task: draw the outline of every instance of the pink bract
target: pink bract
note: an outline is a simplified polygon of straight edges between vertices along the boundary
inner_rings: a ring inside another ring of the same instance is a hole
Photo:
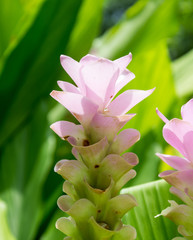
[[[62,66],[72,79],[76,85],[58,80],[58,84],[62,91],[52,91],[50,95],[71,112],[79,122],[80,122],[87,134],[89,134],[93,140],[95,142],[101,139],[105,136],[107,136],[108,140],[112,141],[114,137],[123,126],[128,121],[135,115],[131,114],[125,114],[133,107],[152,93],[154,89],[145,91],[141,90],[128,90],[122,93],[117,98],[113,99],[121,89],[136,76],[126,68],[132,58],[131,53],[114,61],[109,60],[104,58],[100,58],[89,54],[84,57],[78,62],[67,56],[62,55],[60,59]],[[52,125],[52,129],[61,137],[61,132],[66,136],[64,123],[57,123]],[[70,126],[72,129],[73,134],[77,131],[77,127]],[[99,128],[99,136],[96,135],[96,128]]]
[[[159,174],[159,176],[172,185],[171,192],[175,195],[179,197],[185,204],[178,205],[175,201],[169,201],[171,204],[171,206],[162,211],[161,215],[166,216],[178,225],[178,232],[186,238],[184,239],[193,239],[193,230],[192,232],[193,222],[193,144],[193,99],[188,102],[181,108],[182,120],[175,118],[169,121],[164,115],[157,110],[159,117],[166,123],[163,129],[163,136],[166,141],[172,146],[179,151],[179,153],[184,157],[176,156],[172,156],[164,154],[157,154],[162,160],[177,170],[171,170],[165,171]]]
[[[175,156],[167,156],[163,154],[157,154],[160,158],[171,166],[178,170],[188,169],[189,168],[193,168],[193,149],[192,145],[193,141],[193,99],[192,99],[184,105],[183,105],[181,109],[182,119],[183,120],[175,118],[169,121],[164,115],[157,110],[157,112],[161,119],[166,123],[163,129],[163,136],[166,141],[167,142],[173,147],[179,151],[182,154],[184,158],[182,158]]]

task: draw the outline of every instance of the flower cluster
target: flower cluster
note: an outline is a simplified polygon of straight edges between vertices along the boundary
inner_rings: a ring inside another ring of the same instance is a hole
[[[82,240],[87,239],[100,240],[104,239],[108,240],[122,240],[126,239],[131,240],[136,238],[136,232],[133,227],[123,225],[121,218],[127,211],[137,205],[134,197],[128,194],[119,195],[120,189],[131,179],[137,174],[132,168],[138,163],[138,159],[137,155],[131,152],[122,153],[139,140],[140,136],[139,132],[134,129],[127,129],[120,132],[121,128],[136,114],[125,114],[134,106],[152,93],[154,89],[145,91],[139,90],[128,90],[115,97],[120,90],[136,76],[126,68],[131,60],[131,54],[113,61],[91,55],[87,55],[78,62],[67,56],[61,56],[61,63],[65,71],[70,75],[76,86],[67,82],[58,81],[58,84],[62,91],[52,91],[51,96],[71,112],[80,123],[79,125],[65,121],[60,121],[51,125],[51,129],[63,139],[68,141],[72,146],[72,152],[77,160],[62,160],[57,163],[54,170],[61,175],[65,180],[63,187],[63,191],[68,194],[60,197],[58,200],[58,206],[71,217],[67,218],[60,218],[57,222],[56,227],[66,234],[68,239]]]
[[[172,167],[177,170],[171,170],[162,172],[159,176],[164,179],[170,184],[172,185],[170,191],[184,202],[184,204],[178,204],[174,201],[170,201],[171,206],[164,210],[161,214],[169,218],[177,224],[179,233],[185,237],[185,239],[193,239],[193,99],[192,99],[184,105],[181,109],[182,120],[174,118],[170,121],[157,110],[157,112],[161,119],[166,123],[163,129],[163,136],[166,141],[173,147],[178,150],[182,157],[177,156],[173,156],[162,154],[157,154],[161,159]],[[181,238],[175,238],[178,239],[183,239]]]

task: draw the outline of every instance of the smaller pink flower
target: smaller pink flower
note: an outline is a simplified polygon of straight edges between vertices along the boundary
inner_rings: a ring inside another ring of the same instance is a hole
[[[180,198],[185,204],[178,205],[175,201],[170,201],[171,206],[162,211],[161,215],[165,216],[170,219],[178,225],[178,232],[186,238],[184,239],[193,239],[192,223],[193,221],[193,144],[193,99],[192,99],[184,105],[181,109],[182,120],[176,118],[169,121],[157,108],[157,113],[164,122],[166,123],[163,129],[163,135],[165,140],[182,154],[182,157],[166,155],[164,154],[157,154],[161,159],[171,166],[177,170],[171,170],[162,172],[159,176],[164,179],[173,186],[170,190],[173,194]],[[176,240],[179,238],[175,238]]]
[[[170,121],[166,119],[166,117],[161,114],[157,108],[157,113],[164,122],[166,123],[163,129],[163,136],[166,141],[167,142],[176,149],[184,156],[182,157],[173,156],[162,154],[157,154],[161,159],[174,168],[178,170],[193,169],[193,145],[192,147],[193,139],[193,99],[192,99],[188,102],[181,108],[182,120],[175,118],[171,120]]]
[[[167,181],[167,182],[186,194],[193,199],[193,184],[192,186],[193,180],[193,145],[192,147],[193,139],[193,99],[189,100],[181,109],[182,120],[175,118],[169,121],[164,115],[157,110],[157,113],[164,122],[166,123],[163,129],[163,136],[166,141],[167,142],[181,153],[182,157],[177,156],[173,156],[162,154],[157,153],[156,155],[162,159],[165,162],[172,167],[178,171],[168,171],[162,172],[159,176]]]

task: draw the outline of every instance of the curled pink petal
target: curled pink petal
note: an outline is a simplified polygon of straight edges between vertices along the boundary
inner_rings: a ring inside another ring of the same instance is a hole
[[[145,91],[141,90],[128,90],[124,92],[121,94],[109,104],[108,109],[110,115],[122,115],[126,113],[138,103],[150,95],[154,90],[155,89],[152,89],[150,90]]]
[[[80,123],[88,125],[88,124],[96,113],[98,108],[98,106],[85,97],[79,94],[72,93],[66,92],[56,91],[52,91],[50,95],[65,107],[75,116]]]
[[[77,125],[71,122],[65,121],[58,121],[51,125],[50,128],[59,136],[63,139],[67,139],[70,135],[71,136],[79,140],[79,139],[83,139],[86,138],[85,136],[83,127],[81,125]]]
[[[140,139],[140,132],[135,129],[126,129],[119,133],[119,134],[114,140],[114,141],[111,146],[110,151],[111,153],[115,153],[120,154],[127,150],[129,148]]]
[[[170,121],[157,109],[159,108],[156,108],[156,111],[157,115],[161,118],[159,119],[163,119],[161,120],[166,123]]]
[[[192,163],[187,160],[183,158],[177,156],[173,156],[164,154],[160,154],[158,152],[156,155],[165,162],[169,165],[175,169],[179,170],[183,170],[192,168],[191,164]]]
[[[189,196],[184,192],[174,187],[171,187],[170,190],[170,192],[180,198],[183,202],[192,207],[193,207],[193,202]]]
[[[169,176],[171,174],[177,172],[174,170],[168,170],[166,171],[165,171],[159,174],[159,178],[160,176],[161,178],[165,176]]]
[[[185,105],[183,105],[181,109],[181,113],[183,120],[188,122],[192,124],[193,126],[193,99],[189,100]]]
[[[99,59],[99,60],[91,64],[84,65],[81,69],[81,76],[83,81],[84,81],[86,89],[86,96],[90,99],[97,104],[102,105],[101,107],[104,108],[104,104],[108,102],[112,95],[113,98],[115,82],[116,82],[118,76],[119,70],[114,63],[110,61],[105,59]]]
[[[62,81],[57,81],[58,86],[64,91],[66,92],[70,92],[80,94],[80,91],[77,87],[70,83]]]
[[[169,144],[175,148],[186,158],[193,162],[193,149],[192,145],[193,139],[193,126],[189,123],[185,121],[178,119],[173,119],[167,123],[164,127],[163,130],[163,134],[164,138]]]
[[[134,73],[133,73],[126,69],[127,70],[124,70],[118,78],[115,86],[115,91],[114,95],[115,95],[127,84],[133,79],[135,78],[135,77]]]
[[[98,59],[99,61],[99,57],[95,56],[91,54],[87,54],[87,55],[82,58],[81,57],[80,63],[83,65],[90,64],[97,61]]]
[[[79,71],[80,71],[80,69],[81,65],[76,61],[68,56],[64,55],[61,55],[60,57],[60,61],[62,66],[64,69],[76,84],[83,93],[85,91],[83,82],[82,82]]]
[[[132,59],[132,55],[130,52],[129,54],[113,61],[119,66],[121,70],[125,69],[131,61]]]
[[[192,198],[193,196],[193,190],[192,186],[193,180],[193,169],[187,169],[189,170],[177,171],[168,171],[162,172],[159,176],[164,179],[170,184],[176,188],[182,191],[187,192]]]
[[[122,156],[130,165],[135,166],[139,163],[139,161],[138,157],[135,153],[131,152],[127,152],[122,155]]]
[[[91,123],[91,138],[95,141],[102,139],[105,135],[109,141],[112,141],[118,132],[129,120],[135,116],[135,114],[124,115],[120,116],[110,116],[102,114],[96,114],[92,120]]]

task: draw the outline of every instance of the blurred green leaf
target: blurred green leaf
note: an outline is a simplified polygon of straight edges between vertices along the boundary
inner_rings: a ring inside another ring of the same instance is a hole
[[[15,239],[11,233],[7,223],[7,207],[5,203],[1,199],[0,201],[0,239],[5,240],[3,239],[10,240],[15,240]]]
[[[179,97],[183,97],[188,95],[192,95],[193,93],[193,76],[192,72],[193,60],[193,49],[186,54],[174,61],[172,67],[173,67],[173,71],[175,82],[176,91]]]
[[[167,48],[164,41],[157,44],[153,46],[155,47],[148,51],[148,54],[143,52],[134,56],[129,68],[136,75],[136,79],[135,79],[125,87],[122,91],[124,91],[127,89],[151,89],[156,87],[155,91],[146,99],[133,108],[130,112],[138,113],[125,127],[126,128],[130,127],[135,128],[139,130],[142,136],[146,134],[149,131],[156,128],[161,122],[155,111],[157,107],[166,114],[170,108],[171,105],[176,97],[173,80],[170,60],[169,60]]]
[[[0,104],[2,117],[0,120],[1,124],[0,133],[0,145],[4,142],[27,117],[34,107],[43,96],[47,96],[55,83],[55,80],[60,73],[59,60],[59,55],[64,51],[67,44],[74,25],[79,8],[81,4],[81,0],[52,0],[44,2],[33,24],[27,33],[18,44],[12,52],[6,62],[0,78]]]
[[[22,36],[23,36],[33,21],[40,7],[44,0],[32,0],[28,1],[24,0],[20,1],[21,0],[1,0],[0,3],[0,30],[1,34],[0,43],[0,70],[2,67],[3,63],[5,59],[6,58]]]
[[[154,154],[157,152],[163,152],[161,142],[158,142],[157,136],[156,136],[155,132],[151,131],[147,134],[145,134],[141,140],[133,146],[132,151],[133,152],[134,152],[138,155],[139,159],[139,163],[135,168],[137,175],[136,177],[127,183],[126,187],[130,186],[134,186],[152,181],[158,180],[158,176],[161,162],[159,158]],[[161,136],[161,128],[160,130],[160,138]]]
[[[152,0],[148,1],[139,1],[130,8],[126,13],[124,18],[118,24],[113,27],[102,37],[97,40],[93,46],[93,50],[97,52],[98,55],[112,59],[120,57],[130,52],[131,51],[134,55],[142,51],[146,51],[146,54],[150,48],[151,49],[153,45],[162,39],[172,35],[178,30],[178,18],[176,9],[177,7],[177,0],[172,0],[168,1],[164,0]]]
[[[46,204],[43,203],[42,198],[44,184],[53,164],[53,156],[55,149],[55,139],[50,133],[48,126],[46,123],[47,107],[42,103],[35,113],[31,122],[16,135],[12,139],[6,146],[1,155],[0,174],[0,196],[3,201],[5,201],[8,207],[7,212],[9,227],[16,239],[22,240],[34,239],[35,236],[43,217]],[[46,203],[48,203],[50,199],[46,199]]]
[[[124,223],[129,224],[135,227],[137,231],[137,236],[136,240],[145,240],[149,239],[160,240],[168,240],[178,235],[177,230],[177,226],[172,222],[170,220],[163,217],[162,216],[155,218],[156,215],[160,214],[162,210],[169,206],[168,200],[174,199],[174,197],[169,191],[169,186],[163,179],[158,181],[152,182],[140,185],[130,188],[122,190],[123,193],[129,193],[135,196],[138,203],[138,206],[134,208],[125,215],[123,219]]]
[[[133,81],[126,86],[122,91],[129,89],[149,89],[156,87],[155,91],[146,99],[129,111],[132,113],[138,113],[135,117],[124,126],[124,128],[135,128],[139,130],[141,134],[141,140],[130,149],[128,150],[135,152],[139,157],[140,162],[136,168],[138,174],[135,179],[131,182],[132,185],[144,183],[150,181],[156,180],[157,178],[160,161],[155,155],[156,152],[161,151],[162,147],[160,144],[163,142],[161,126],[163,126],[162,121],[156,114],[156,107],[167,116],[167,115],[174,103],[176,98],[170,60],[169,59],[165,42],[163,41],[155,45],[148,52],[148,54],[142,52],[133,57],[133,60],[129,66],[130,70],[135,73],[136,77]]]
[[[104,0],[100,0],[93,2],[93,0],[84,0],[78,15],[76,24],[71,35],[67,48],[67,54],[74,58],[78,60],[82,57],[87,54],[91,46],[94,39],[97,35],[99,31],[102,16],[103,4]]]
[[[65,213],[60,210],[56,211],[50,222],[50,223],[46,230],[42,235],[40,239],[41,240],[51,240],[55,239],[60,240],[64,239],[64,233],[60,232],[57,228],[56,230],[55,224],[58,218],[59,219],[61,217],[65,217],[66,215]]]

